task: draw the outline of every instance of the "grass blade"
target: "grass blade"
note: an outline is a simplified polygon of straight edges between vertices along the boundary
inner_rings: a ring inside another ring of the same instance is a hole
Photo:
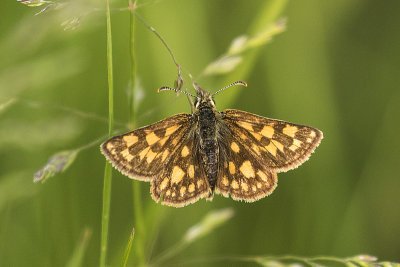
[[[106,161],[104,177],[103,196],[102,223],[101,238],[100,263],[101,267],[106,267],[106,261],[108,238],[108,230],[110,209],[111,195],[111,188],[112,167],[110,163]],[[106,6],[107,28],[107,56],[108,78],[108,84],[109,106],[109,129],[108,133],[111,137],[113,130],[113,77],[112,54],[112,46],[111,23],[109,1],[110,0],[106,0]]]
[[[129,240],[127,245],[125,251],[123,262],[121,266],[123,267],[127,266],[127,264],[131,249],[134,237],[135,231],[134,227],[131,232]]]
[[[92,230],[89,228],[85,228],[80,241],[76,248],[75,249],[69,261],[66,265],[68,267],[77,267],[82,266],[82,263],[85,252],[92,233]]]

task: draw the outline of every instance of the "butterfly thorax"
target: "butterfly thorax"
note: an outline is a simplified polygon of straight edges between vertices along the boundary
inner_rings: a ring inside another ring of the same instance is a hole
[[[199,154],[199,160],[207,177],[212,192],[214,191],[215,185],[218,175],[218,169],[219,149],[217,141],[217,126],[218,115],[215,109],[213,101],[204,101],[199,104],[196,109],[194,116],[196,119],[198,124],[197,131],[197,135],[199,142],[200,147]]]

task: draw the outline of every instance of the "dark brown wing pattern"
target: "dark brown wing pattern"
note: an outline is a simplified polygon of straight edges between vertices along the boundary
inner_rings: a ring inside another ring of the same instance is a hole
[[[270,194],[277,187],[277,176],[275,172],[269,170],[262,165],[241,142],[242,141],[232,136],[226,140],[230,142],[226,144],[221,142],[220,153],[219,174],[215,189],[216,194],[221,194],[228,198],[229,194],[234,200],[243,200],[247,202],[253,202]]]
[[[113,137],[101,145],[101,151],[112,164],[117,169],[124,174],[131,178],[144,181],[150,181],[163,171],[164,167],[171,159],[174,155],[176,150],[184,137],[188,132],[191,126],[190,120],[191,114],[178,114],[145,127],[140,128],[129,133]]]
[[[238,110],[226,110],[222,112],[222,121],[219,128],[221,133],[220,143],[220,151],[219,174],[215,191],[225,196],[231,195],[232,199],[243,200],[249,202],[255,201],[268,195],[274,190],[277,185],[277,172],[280,172],[295,168],[308,159],[310,155],[318,145],[322,138],[322,132],[314,128],[266,118]]]
[[[233,138],[247,149],[253,157],[257,159],[264,168],[270,171],[279,172],[283,172],[297,167],[307,160],[315,149],[319,144],[323,136],[322,132],[317,129],[311,127],[263,117],[243,111],[230,109],[222,111],[223,120],[227,126],[231,131]]]
[[[182,142],[179,147],[171,158],[167,165],[164,166],[164,171],[152,181],[151,191],[153,199],[158,202],[161,198],[161,203],[171,206],[180,207],[187,205],[207,196],[211,193],[209,184],[206,176],[199,163],[198,156],[198,151],[195,150],[193,134],[189,133]]]

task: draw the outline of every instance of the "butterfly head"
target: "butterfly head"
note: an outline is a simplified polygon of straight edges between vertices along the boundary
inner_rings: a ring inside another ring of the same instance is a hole
[[[191,103],[192,107],[192,112],[194,108],[198,110],[202,107],[208,107],[214,109],[215,105],[214,96],[220,92],[232,86],[237,85],[242,85],[247,87],[246,83],[242,81],[237,81],[223,88],[212,94],[200,87],[198,84],[194,82],[193,85],[197,95],[195,96],[189,92],[180,90],[180,89],[168,87],[162,87],[158,89],[158,92],[166,90],[169,90],[177,92],[186,94],[188,96],[195,98],[195,101],[193,105],[192,100],[193,99],[188,99]]]
[[[215,95],[212,95],[207,91],[202,88],[195,83],[194,82],[194,87],[195,89],[197,94],[196,99],[194,103],[194,107],[197,109],[199,109],[202,107],[206,107],[215,108],[215,102],[213,96]]]

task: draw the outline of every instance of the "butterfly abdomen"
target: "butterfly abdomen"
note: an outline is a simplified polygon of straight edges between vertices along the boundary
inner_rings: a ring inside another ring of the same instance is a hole
[[[198,110],[198,129],[200,144],[200,154],[201,160],[203,164],[203,168],[205,172],[212,191],[213,193],[218,174],[218,167],[219,149],[217,141],[216,132],[216,117],[214,112],[211,107],[206,106],[202,107]]]

